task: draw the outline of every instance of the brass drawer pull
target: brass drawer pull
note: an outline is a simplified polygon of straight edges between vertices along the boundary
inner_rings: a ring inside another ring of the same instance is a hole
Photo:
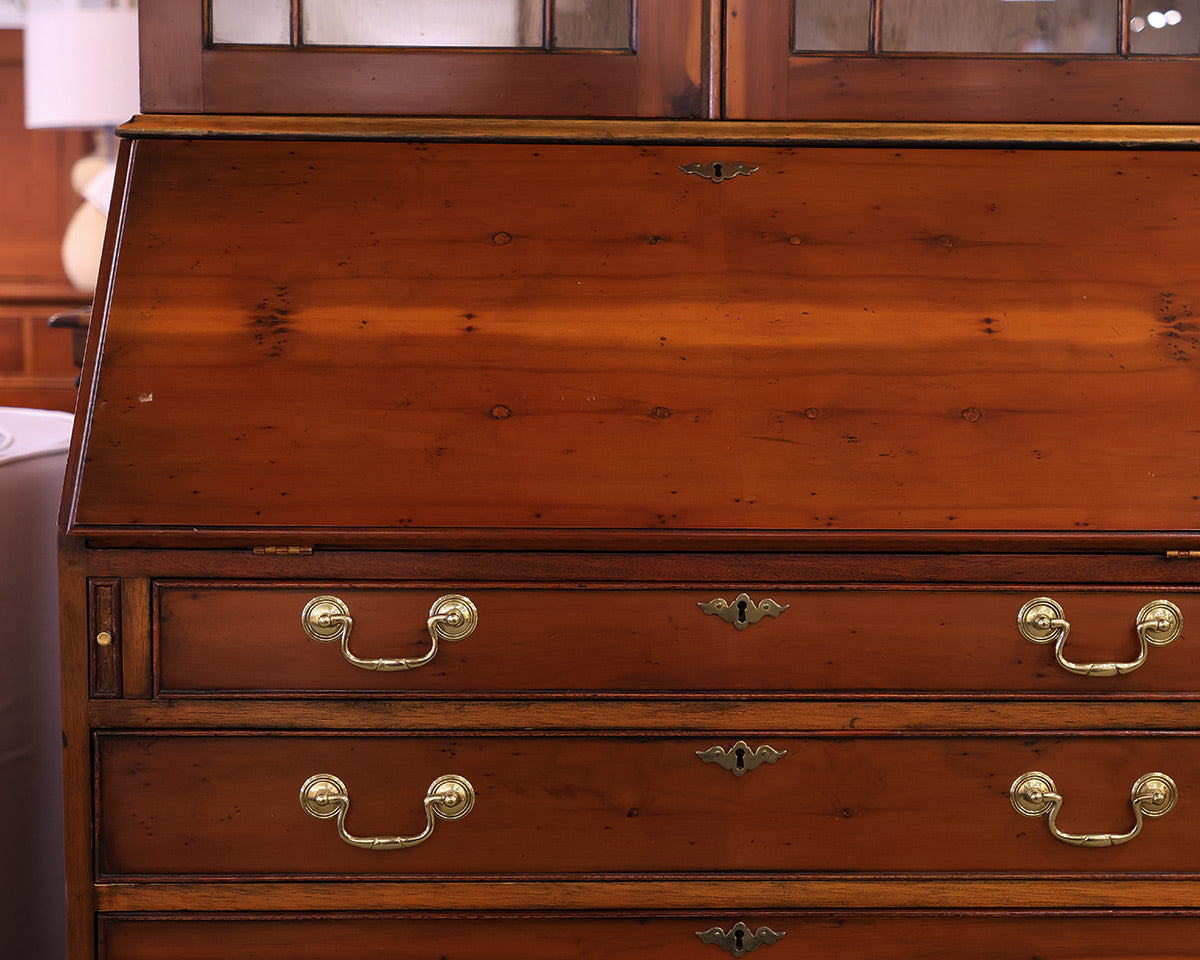
[[[426,826],[421,834],[411,837],[355,837],[347,832],[344,822],[348,812],[350,802],[345,784],[333,774],[316,774],[305,781],[300,790],[301,805],[305,812],[318,819],[337,818],[338,835],[345,843],[360,848],[374,850],[406,849],[421,844],[432,835],[436,819],[456,820],[466,816],[475,804],[475,793],[471,784],[463,777],[453,774],[440,776],[431,784],[424,799]]]
[[[766,744],[761,745],[756,749],[752,750],[745,740],[739,740],[728,749],[717,745],[696,753],[703,762],[715,764],[739,777],[765,763],[774,764],[781,757],[786,755],[787,751],[780,751]]]
[[[761,926],[752,931],[745,923],[739,921],[727,933],[722,927],[713,927],[704,931],[697,931],[696,935],[702,942],[716,945],[730,953],[735,958],[739,958],[763,945],[772,945],[786,935],[785,931],[777,932],[766,926]]]
[[[1178,795],[1177,788],[1171,777],[1161,772],[1146,773],[1134,783],[1131,792],[1131,800],[1135,817],[1135,826],[1124,834],[1068,835],[1057,828],[1056,819],[1064,800],[1057,792],[1054,782],[1048,775],[1038,771],[1032,771],[1018,776],[1010,789],[1010,800],[1015,810],[1024,816],[1035,817],[1047,814],[1050,833],[1057,839],[1072,845],[1087,847],[1108,847],[1122,844],[1136,837],[1141,832],[1144,817],[1161,818],[1174,807]]]
[[[348,607],[342,600],[334,596],[319,596],[309,600],[302,613],[302,627],[309,638],[320,642],[340,641],[343,656],[351,665],[364,670],[381,672],[402,671],[419,668],[433,661],[438,652],[439,640],[458,641],[470,635],[475,628],[478,618],[477,609],[468,597],[448,593],[435,601],[430,610],[427,625],[432,645],[427,653],[417,658],[388,658],[366,659],[353,655],[348,646],[353,623]]]
[[[1024,604],[1018,614],[1017,622],[1020,633],[1029,641],[1041,644],[1055,642],[1055,659],[1063,669],[1077,675],[1103,677],[1126,674],[1142,666],[1146,661],[1149,645],[1167,645],[1180,636],[1183,626],[1183,617],[1179,608],[1169,601],[1161,599],[1146,604],[1139,612],[1136,623],[1136,630],[1140,645],[1140,652],[1137,658],[1130,662],[1075,663],[1066,659],[1063,651],[1072,626],[1064,617],[1063,607],[1052,598],[1038,597]]]
[[[717,616],[724,621],[731,624],[738,630],[743,630],[767,616],[777,618],[789,608],[789,604],[780,604],[770,598],[766,598],[756,603],[745,593],[741,593],[731,603],[720,597],[706,602],[699,602],[698,605],[705,614]]]

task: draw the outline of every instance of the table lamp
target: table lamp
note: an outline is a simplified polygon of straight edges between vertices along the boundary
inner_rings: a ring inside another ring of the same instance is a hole
[[[115,126],[128,120],[139,108],[137,11],[132,2],[112,6],[102,0],[30,0],[25,18],[24,47],[25,127],[92,129],[95,143],[94,152],[76,162],[71,173],[72,186],[85,200],[70,220],[64,234],[62,249],[64,270],[72,285],[83,291],[94,291],[115,167]]]

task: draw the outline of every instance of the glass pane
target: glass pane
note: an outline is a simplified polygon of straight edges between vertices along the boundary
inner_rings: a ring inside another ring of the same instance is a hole
[[[454,47],[543,47],[543,5],[542,0],[301,0],[302,43],[316,45]]]
[[[243,0],[211,0],[213,43],[267,44],[291,44],[291,0],[257,0],[253,3],[247,3]]]
[[[793,49],[797,51],[867,51],[870,47],[871,22],[870,17],[871,0],[795,0],[794,38]]]
[[[626,50],[632,49],[632,0],[555,0],[553,11],[553,48]]]
[[[115,3],[111,0],[10,0],[9,4],[0,4],[0,8],[5,9],[9,6],[14,6],[25,9],[31,13],[37,14],[56,11],[76,9],[90,9],[107,8],[120,5]]]
[[[882,50],[906,52],[961,52],[1030,54],[1117,53],[1118,0],[880,0],[883,4]]]
[[[1133,0],[1130,4],[1130,53],[1135,54],[1200,54],[1200,0],[1170,0],[1166,2],[1151,0]]]

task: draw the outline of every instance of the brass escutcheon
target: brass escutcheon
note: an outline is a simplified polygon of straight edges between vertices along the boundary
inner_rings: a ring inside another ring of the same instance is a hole
[[[773,764],[788,752],[777,750],[766,743],[752,750],[746,741],[740,739],[727,749],[719,744],[702,751],[695,751],[703,762],[715,764],[739,777],[759,767],[764,763]]]
[[[749,176],[760,168],[739,161],[731,162],[713,161],[708,163],[695,162],[677,167],[684,173],[696,175],[716,183],[741,175]]]
[[[789,608],[790,604],[780,604],[770,598],[765,598],[756,604],[749,595],[743,592],[731,603],[719,597],[706,602],[698,602],[698,606],[705,614],[714,615],[738,629],[743,630],[767,616],[777,618]]]
[[[727,932],[721,927],[713,927],[704,931],[697,931],[695,935],[704,943],[713,944],[730,953],[735,958],[739,958],[763,945],[772,945],[786,935],[785,931],[777,932],[766,926],[761,926],[752,931],[745,923],[739,921]]]

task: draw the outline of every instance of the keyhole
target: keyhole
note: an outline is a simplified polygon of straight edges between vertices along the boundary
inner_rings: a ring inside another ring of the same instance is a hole
[[[746,615],[747,603],[745,600],[740,600],[737,605],[738,611],[738,621],[744,624],[747,620]]]
[[[720,162],[716,162],[713,164],[714,180],[719,180],[723,178],[722,165]]]
[[[743,931],[739,929],[740,930],[735,930],[735,949],[741,952],[744,948],[744,935]]]
[[[735,752],[736,765],[738,769],[745,769],[745,764],[744,760],[746,752],[744,748],[738,747]]]

